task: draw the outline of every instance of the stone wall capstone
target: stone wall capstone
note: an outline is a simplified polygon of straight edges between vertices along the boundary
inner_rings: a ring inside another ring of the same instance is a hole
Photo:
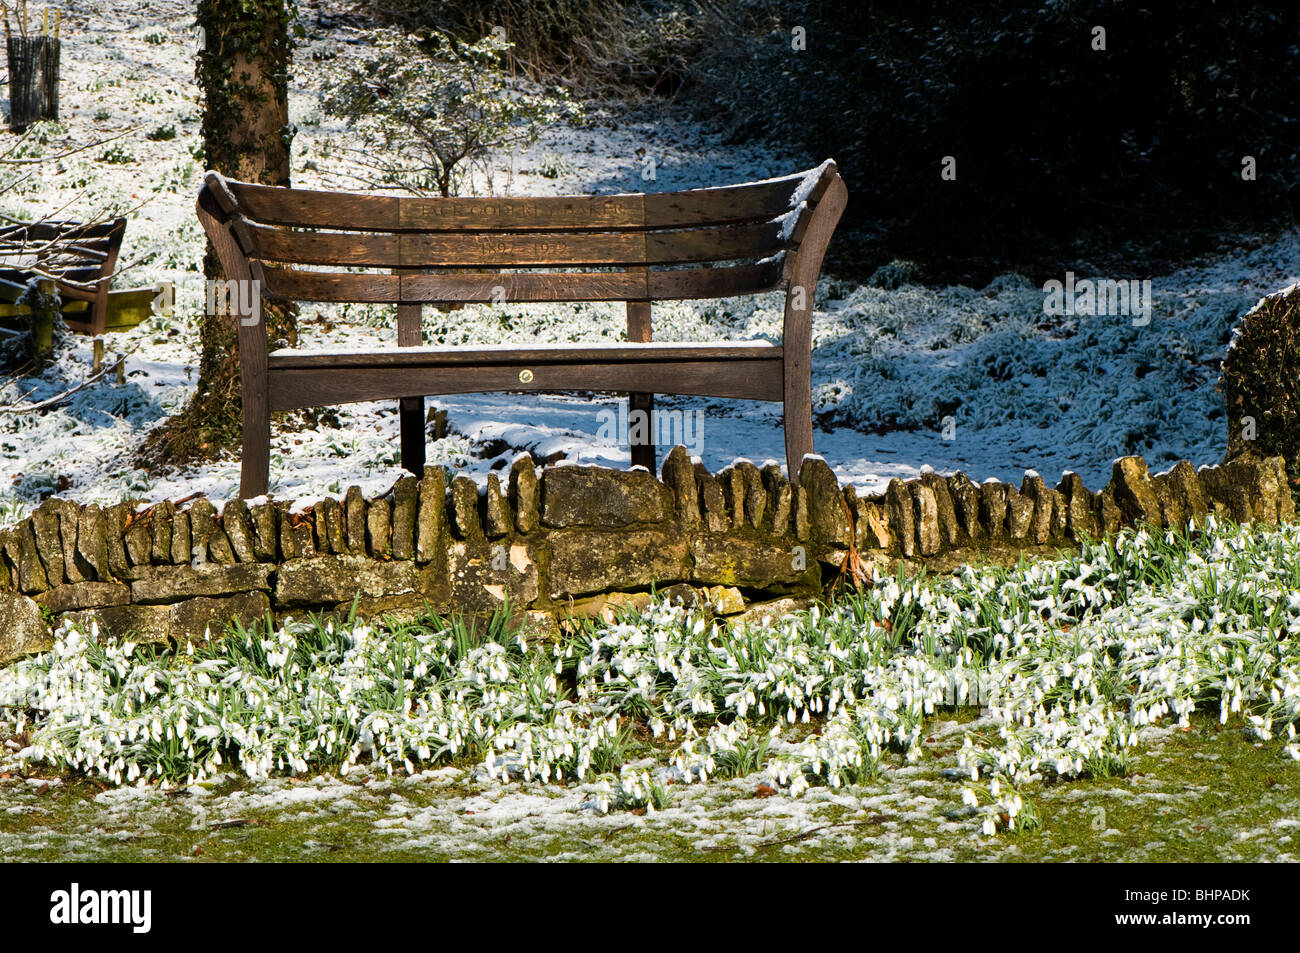
[[[508,602],[534,623],[551,629],[573,617],[611,617],[620,607],[644,605],[652,589],[736,619],[791,610],[821,595],[852,543],[868,566],[891,573],[899,562],[943,571],[966,561],[1009,561],[1027,553],[1045,553],[1132,524],[1185,528],[1210,516],[1271,524],[1295,519],[1282,458],[1239,457],[1225,464],[1197,469],[1185,461],[1155,476],[1139,456],[1116,459],[1108,485],[1093,493],[1071,472],[1053,488],[1030,470],[1019,487],[990,480],[978,485],[961,473],[945,477],[927,468],[914,480],[892,479],[883,493],[866,495],[840,485],[824,459],[810,455],[793,485],[777,466],[740,461],[714,475],[677,446],[665,457],[660,479],[647,472],[564,465],[539,470],[525,453],[515,460],[504,480],[492,473],[485,488],[433,466],[369,500],[355,487],[305,508],[268,499],[214,503],[201,495],[185,503],[129,501],[105,507],[47,498],[27,519],[0,531],[0,663],[49,647],[52,628],[68,618],[108,633],[158,641],[201,640],[231,622],[356,609],[360,616],[490,612]]]

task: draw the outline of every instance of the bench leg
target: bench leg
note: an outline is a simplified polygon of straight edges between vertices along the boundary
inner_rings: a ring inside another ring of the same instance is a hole
[[[407,397],[400,400],[400,443],[401,461],[403,468],[416,475],[422,475],[425,464],[426,454],[424,423],[424,397]]]
[[[240,497],[246,499],[267,494],[269,479],[269,448],[270,434],[269,417],[265,394],[245,391],[242,403],[243,427],[243,441],[241,469]]]
[[[656,468],[653,423],[653,393],[629,393],[629,422],[636,411],[643,411],[648,427],[648,439],[644,442],[630,442],[631,466],[644,466],[651,474],[656,474]],[[630,342],[649,342],[652,338],[652,304],[648,301],[627,301],[626,305],[627,337]],[[629,273],[645,275],[649,272],[645,267],[628,268]],[[636,431],[629,425],[629,430]]]
[[[801,464],[804,456],[813,452],[811,405],[811,381],[808,371],[790,367],[788,362],[785,368],[783,407],[785,441],[789,479],[793,483],[798,481]]]
[[[656,450],[654,442],[653,421],[653,394],[645,393],[630,393],[629,398],[629,420],[637,410],[644,411],[647,424],[647,438],[645,442],[632,442],[630,446],[631,466],[643,466],[652,474],[656,474]]]

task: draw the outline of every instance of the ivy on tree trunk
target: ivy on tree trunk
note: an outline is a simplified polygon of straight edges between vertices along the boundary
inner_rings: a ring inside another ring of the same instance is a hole
[[[293,0],[198,0],[196,22],[205,43],[197,55],[196,76],[203,95],[202,131],[206,167],[238,180],[278,186],[290,185],[290,149],[293,131],[288,119],[287,91],[292,52],[291,23],[296,13]],[[152,434],[141,455],[143,465],[182,464],[215,456],[223,449],[238,446],[241,433],[240,373],[236,330],[230,317],[204,314],[201,324],[198,386],[188,406]],[[262,317],[273,348],[278,340],[294,345],[298,333],[293,309],[264,303]],[[226,277],[210,245],[204,257],[205,278],[214,280]]]

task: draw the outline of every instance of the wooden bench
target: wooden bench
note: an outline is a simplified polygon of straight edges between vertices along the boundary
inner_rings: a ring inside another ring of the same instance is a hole
[[[72,329],[97,335],[104,333],[108,313],[109,289],[123,239],[127,221],[124,216],[109,222],[87,224],[76,222],[58,221],[0,226],[0,302],[14,304],[34,276],[54,279],[62,304],[64,321]]]
[[[831,161],[814,170],[786,177],[734,186],[657,194],[508,198],[427,198],[345,194],[261,186],[206,173],[197,212],[230,281],[248,282],[252,292],[230,311],[238,320],[243,416],[242,496],[265,494],[269,475],[269,414],[275,410],[399,398],[402,466],[418,474],[424,465],[424,396],[495,391],[611,391],[631,393],[632,409],[651,410],[654,392],[783,402],[787,471],[796,479],[804,455],[812,451],[810,359],[813,299],[824,253],[846,202],[846,188]],[[625,301],[628,341],[604,345],[551,344],[532,347],[447,347],[422,345],[422,304]],[[394,303],[397,307],[397,349],[268,351],[267,335],[258,320],[261,296],[292,301]],[[651,301],[713,299],[770,291],[786,292],[782,343],[758,340],[703,344],[651,343]],[[655,470],[653,442],[632,448],[632,462]]]

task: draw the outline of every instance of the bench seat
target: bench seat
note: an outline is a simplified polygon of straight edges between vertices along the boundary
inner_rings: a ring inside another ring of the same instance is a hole
[[[267,362],[270,368],[391,366],[433,366],[487,363],[565,363],[577,360],[634,361],[729,360],[739,359],[781,360],[782,347],[763,340],[736,341],[685,343],[662,342],[576,343],[548,346],[524,346],[513,344],[464,346],[448,345],[417,346],[379,351],[365,348],[309,349],[283,348],[269,353]]]
[[[268,354],[269,399],[272,410],[402,397],[411,391],[413,382],[423,395],[510,391],[653,391],[686,395],[776,401],[782,399],[782,346],[759,340],[697,343],[660,342],[595,344],[583,343],[523,348],[517,345],[455,346],[416,346],[386,350],[356,348],[311,350],[286,348]]]

